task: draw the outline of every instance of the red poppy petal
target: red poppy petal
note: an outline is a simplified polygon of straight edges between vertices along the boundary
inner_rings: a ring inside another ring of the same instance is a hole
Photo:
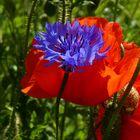
[[[86,25],[91,26],[95,24],[102,29],[103,27],[104,29],[104,27],[108,22],[105,18],[93,17],[87,17],[85,18],[78,18],[75,20],[74,21],[78,20],[81,26],[82,25]]]
[[[139,52],[140,48],[138,48],[138,46],[134,43],[130,43],[124,42],[123,44],[125,48],[126,52],[128,52],[133,49],[134,50],[134,54],[132,54],[140,58]],[[140,94],[140,72],[135,82],[134,86],[138,91]]]
[[[22,92],[30,96],[37,98],[45,98],[43,97],[47,98],[51,98],[51,96],[45,91],[41,89],[43,88],[40,88],[36,82],[34,84],[30,85],[29,85],[21,90]]]
[[[120,136],[120,140],[139,140],[140,138],[140,102],[139,105],[137,109],[132,116],[123,116],[122,121],[121,131]]]
[[[105,43],[103,49],[105,49],[109,47],[110,47],[110,49],[107,53],[107,57],[108,56],[106,59],[108,66],[113,67],[115,67],[113,66],[117,64],[115,63],[118,63],[121,58],[121,51],[120,46],[122,42],[123,37],[122,30],[119,25],[119,24],[114,22],[110,22],[106,24],[103,31],[103,36]]]
[[[140,93],[140,71],[139,74],[135,82],[134,87],[136,88],[139,93]]]
[[[23,93],[33,97],[40,98],[50,98],[51,96],[45,91],[41,88],[39,86],[36,81],[34,74],[30,75],[26,74],[22,79],[20,82],[22,86],[22,90],[21,90]]]
[[[84,72],[78,72],[72,73],[69,77],[69,79],[64,93],[63,96],[64,99],[75,103],[77,104],[86,105],[95,105],[103,101],[107,98],[108,98],[107,89],[106,90],[107,80],[110,78],[108,77],[103,78],[100,73],[101,72],[97,71],[96,72],[96,68],[91,66],[85,69],[84,68]],[[97,69],[98,70],[98,67]]]
[[[138,46],[134,43],[123,42],[123,44],[126,50],[136,49]]]
[[[23,89],[29,87],[31,87],[31,84],[32,86],[35,80],[33,74],[34,71],[39,61],[40,61],[43,54],[42,52],[36,49],[32,48],[31,48],[25,60],[26,74],[21,80],[20,82]],[[29,91],[29,88],[28,89]]]
[[[25,63],[26,71],[28,74],[32,74],[32,73],[34,70],[37,64],[37,61],[38,63],[41,59],[43,55],[43,52],[34,48],[31,48],[25,60]]]
[[[120,74],[120,78],[121,78],[118,82],[116,81],[118,84],[118,88],[121,88],[119,87],[123,88],[124,84],[127,84],[130,80],[131,79],[137,65],[140,57],[140,48],[136,47],[138,48],[134,48],[127,50],[126,48],[125,51],[125,55],[118,64],[117,64],[115,69],[114,70],[119,76]],[[124,46],[125,48],[125,45]]]
[[[35,49],[31,49],[29,53],[26,58],[25,65],[26,63],[26,71],[27,71],[26,75],[22,78],[21,83],[23,90],[22,88],[22,92],[34,97],[41,98],[46,98],[56,96],[58,93],[63,76],[63,72],[64,73],[59,67],[58,69],[58,64],[54,64],[50,66],[46,66],[48,62],[49,61],[42,60],[43,54],[42,52]]]
[[[34,45],[38,44],[38,43],[34,38],[32,41],[32,45]]]
[[[53,64],[49,66],[46,66],[46,64],[47,64],[45,60],[43,61],[41,61],[38,65],[38,66],[35,71],[35,73],[36,81],[40,88],[41,88],[51,96],[49,97],[56,97],[59,91],[61,84],[64,74],[64,72],[61,68],[57,67],[60,66],[56,63]]]
[[[107,93],[109,93],[107,88],[108,86],[108,82],[109,82],[111,77],[115,77],[117,76],[112,69],[104,67],[104,65],[102,61],[98,62],[96,62],[94,66],[90,66],[90,67],[84,69],[84,72],[81,73],[79,72],[72,73],[69,78],[63,97],[66,100],[71,101],[78,104],[85,105],[96,105],[102,102],[103,102],[115,93],[115,92],[110,93],[110,95]],[[115,88],[114,91],[116,90]]]

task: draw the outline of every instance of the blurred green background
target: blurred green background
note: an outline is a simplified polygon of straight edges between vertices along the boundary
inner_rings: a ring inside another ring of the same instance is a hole
[[[60,19],[62,2],[58,0],[1,0],[0,3],[0,140],[55,140],[55,99],[37,99],[26,96],[20,93],[20,87],[21,89],[19,82],[21,78],[25,73],[24,63],[24,59],[28,51],[31,46],[31,41],[37,32],[44,30],[45,22],[54,22]],[[72,20],[78,17],[95,16],[104,17],[111,21],[115,20],[120,23],[123,30],[124,36],[124,41],[135,42],[140,46],[140,0],[73,0],[66,0],[67,6],[72,13]],[[66,112],[66,121],[64,131],[64,140],[85,140],[88,134],[89,121],[90,117],[90,111],[89,107],[80,106],[69,103],[69,106]],[[60,114],[61,118],[64,108],[64,103],[65,102],[61,101]]]

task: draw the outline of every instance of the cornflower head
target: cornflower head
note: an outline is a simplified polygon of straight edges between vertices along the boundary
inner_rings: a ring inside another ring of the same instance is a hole
[[[73,72],[79,68],[85,66],[92,65],[94,61],[95,60],[99,60],[104,59],[109,48],[102,52],[99,50],[103,47],[104,43],[102,36],[102,32],[96,25],[90,26],[86,25],[86,24],[81,26],[78,21],[75,21],[72,26],[68,21],[64,24],[60,22],[57,22],[53,24],[49,23],[46,23],[46,32],[40,32],[36,35],[34,39],[38,42],[32,46],[43,51],[44,53],[44,59],[49,61],[48,65],[49,64],[56,62],[60,63],[59,67],[60,65],[64,70]]]

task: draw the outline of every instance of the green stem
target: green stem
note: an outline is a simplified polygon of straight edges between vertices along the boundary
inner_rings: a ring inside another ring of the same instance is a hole
[[[14,138],[15,134],[15,111],[16,113],[15,108],[13,108],[10,120],[9,127],[5,135],[9,137],[8,138],[7,140],[10,140]]]
[[[65,101],[64,110],[64,111],[61,122],[60,135],[60,140],[63,140],[63,135],[65,123],[66,116],[68,104],[69,103]]]
[[[134,6],[133,11],[131,15],[131,22],[138,8],[140,0],[137,0],[135,7]]]
[[[116,21],[117,9],[117,7],[119,0],[116,0],[115,3],[114,16],[113,21]]]
[[[66,9],[65,8],[65,0],[62,0],[63,7],[62,16],[62,23],[65,23]]]
[[[87,140],[97,140],[96,134],[95,121],[97,114],[96,115],[97,111],[97,109],[96,111],[97,107],[90,107],[90,117],[89,128],[88,133]]]
[[[68,81],[69,73],[67,72],[65,72],[64,77],[62,82],[61,87],[58,94],[56,101],[56,140],[59,140],[59,112],[60,100],[66,85],[67,81]]]
[[[124,102],[132,87],[137,77],[140,70],[140,59],[139,61],[136,68],[134,73],[131,79],[131,80],[128,85],[124,93],[124,95],[118,105],[118,106],[112,115],[112,116],[108,125],[108,126],[105,131],[103,135],[103,140],[108,140],[109,135],[114,124],[116,120],[118,115],[119,115],[119,111],[120,112]]]
[[[38,0],[34,0],[29,14],[27,25],[26,33],[25,40],[25,44],[24,49],[25,47],[25,54],[27,52],[28,42],[29,34],[31,22],[33,13]]]
[[[115,93],[115,95],[113,97],[113,102],[112,106],[115,110],[117,99],[117,93]]]
[[[8,140],[9,140],[13,139],[15,135],[15,131],[16,127],[15,125],[16,117],[15,119],[16,109],[17,103],[19,99],[19,93],[18,95],[19,92],[16,88],[16,87],[13,87],[13,89],[15,88],[15,90],[13,90],[15,92],[12,93],[11,100],[11,105],[13,108],[11,115],[11,117],[9,123],[9,127],[6,133],[7,136],[8,134]]]

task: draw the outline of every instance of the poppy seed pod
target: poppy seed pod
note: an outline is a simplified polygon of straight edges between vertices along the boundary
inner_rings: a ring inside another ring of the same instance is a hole
[[[121,111],[123,111],[121,112],[129,115],[133,114],[135,110],[138,106],[140,96],[137,90],[133,87],[132,88],[129,94],[128,94],[124,103]],[[117,95],[118,97],[119,102],[124,94],[124,90],[125,91],[127,86],[125,87],[121,90],[119,92]]]

